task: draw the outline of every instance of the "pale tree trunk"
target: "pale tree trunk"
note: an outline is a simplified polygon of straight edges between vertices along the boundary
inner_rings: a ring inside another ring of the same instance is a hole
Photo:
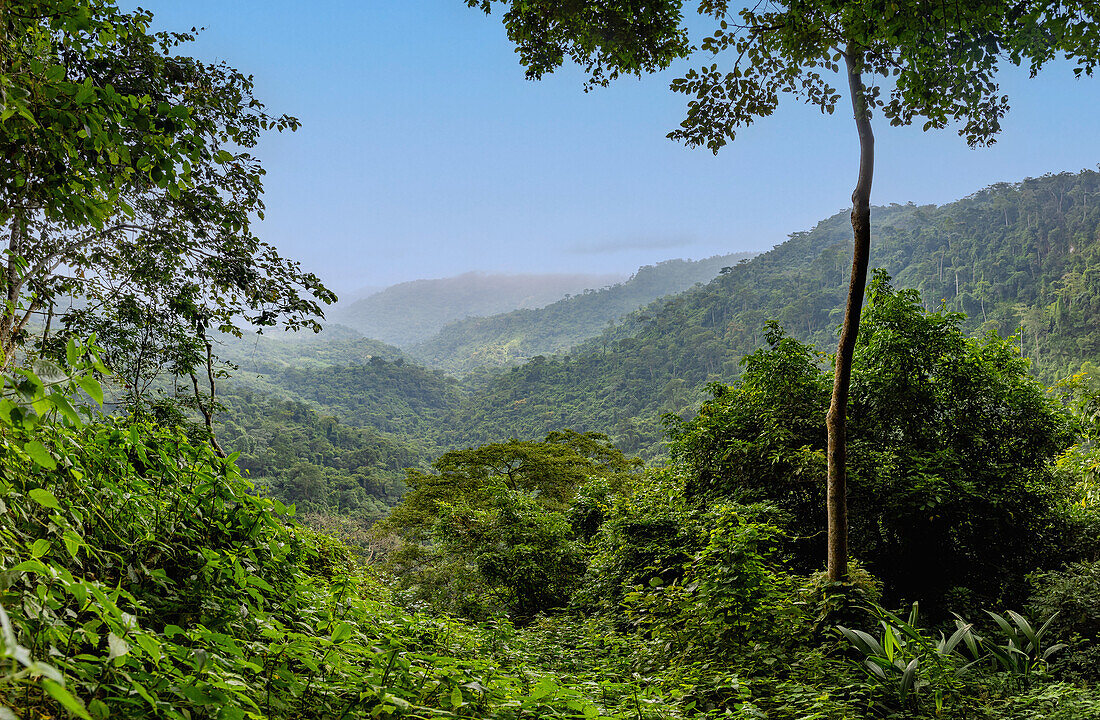
[[[11,217],[6,260],[1,268],[3,289],[0,293],[0,302],[4,303],[0,311],[0,369],[7,369],[15,356],[18,342],[31,317],[40,311],[42,304],[40,299],[32,299],[24,305],[23,291],[30,275],[23,257],[27,242],[28,231],[25,210],[20,210]]]
[[[837,351],[833,391],[826,421],[828,438],[827,463],[827,547],[828,579],[834,581],[846,581],[848,574],[848,535],[846,473],[846,413],[849,395],[852,362],[866,285],[870,245],[870,194],[873,176],[874,142],[861,72],[862,54],[850,47],[844,52],[854,116],[860,143],[859,177],[852,198],[853,207],[851,217],[854,234],[854,248],[852,269],[846,308]]]
[[[8,366],[14,352],[14,337],[19,295],[21,287],[19,267],[18,263],[23,250],[24,220],[19,214],[15,214],[11,220],[6,262],[3,271],[4,275],[3,279],[4,285],[2,296],[4,306],[0,315],[0,351],[4,369]]]
[[[215,393],[216,389],[211,342],[207,340],[205,344],[206,352],[206,361],[207,379],[209,386],[209,404],[205,403],[199,385],[198,377],[192,369],[190,373],[193,385],[197,406],[203,417],[205,426],[208,432],[211,445],[218,457],[226,458],[227,455],[216,438],[213,423],[213,416],[215,401]]]

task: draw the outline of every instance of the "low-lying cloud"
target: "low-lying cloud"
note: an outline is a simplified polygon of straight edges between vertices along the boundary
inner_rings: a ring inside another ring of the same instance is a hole
[[[628,237],[611,238],[586,242],[577,243],[567,248],[571,254],[587,255],[608,254],[627,251],[665,249],[676,249],[691,246],[696,242],[692,237],[671,235],[670,236]]]

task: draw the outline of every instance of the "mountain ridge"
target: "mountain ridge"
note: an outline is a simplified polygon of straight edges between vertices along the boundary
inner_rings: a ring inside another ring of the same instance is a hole
[[[468,272],[447,278],[413,280],[393,285],[332,312],[333,320],[356,330],[365,336],[399,347],[404,347],[425,340],[450,322],[472,316],[486,316],[521,308],[537,308],[556,301],[567,295],[619,281],[622,275],[576,274],[494,274]]]
[[[640,267],[626,281],[562,299],[540,308],[516,310],[487,317],[472,317],[450,323],[429,339],[407,348],[410,357],[431,367],[458,374],[482,367],[502,367],[518,364],[532,357],[563,352],[594,336],[626,314],[659,298],[674,295],[697,283],[712,280],[724,267],[755,256],[756,252],[738,252],[694,260],[678,258]]]

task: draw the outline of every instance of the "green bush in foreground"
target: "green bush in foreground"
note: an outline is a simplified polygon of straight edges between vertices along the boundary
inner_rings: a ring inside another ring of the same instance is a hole
[[[533,717],[591,717],[609,712],[558,681],[520,668],[507,673],[478,655],[486,650],[481,632],[461,630],[447,621],[405,614],[384,601],[385,591],[357,568],[345,548],[292,522],[279,502],[254,496],[234,464],[173,430],[118,419],[86,423],[68,400],[77,385],[98,398],[98,385],[43,365],[50,382],[29,371],[5,379],[0,420],[0,717],[169,718]],[[607,695],[607,702],[637,694],[620,689]]]
[[[499,617],[472,626],[401,611],[340,543],[299,526],[280,502],[256,496],[235,465],[177,431],[130,419],[96,419],[72,399],[78,390],[98,401],[100,388],[79,371],[99,367],[95,358],[70,345],[72,374],[46,363],[5,377],[0,399],[0,720],[56,718],[249,718],[562,718],[838,720],[887,716],[917,718],[1100,718],[1096,690],[1051,682],[1044,654],[1060,637],[1043,638],[1044,657],[1028,663],[1026,678],[993,662],[993,647],[1011,648],[988,620],[981,631],[984,660],[976,664],[937,651],[936,633],[896,621],[892,645],[871,615],[861,616],[892,669],[883,683],[852,644],[830,626],[829,595],[851,591],[849,615],[878,596],[878,583],[863,571],[858,593],[794,573],[783,552],[786,517],[769,505],[724,501],[700,508],[685,502],[675,468],[606,498],[601,485],[582,498],[586,511],[600,511],[588,577],[595,597],[579,603],[590,615],[536,616],[521,630]],[[504,555],[478,556],[533,573],[541,556],[502,534]],[[501,534],[514,514],[518,531],[532,535],[524,507],[488,504],[481,509]],[[1066,594],[1060,575],[1045,597],[1067,611],[1088,589]]]

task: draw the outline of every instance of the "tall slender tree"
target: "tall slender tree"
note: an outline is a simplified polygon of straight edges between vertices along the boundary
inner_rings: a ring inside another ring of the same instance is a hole
[[[959,132],[971,146],[993,143],[1009,103],[994,80],[1000,63],[1040,57],[1047,47],[1039,28],[1048,18],[1031,1],[993,0],[961,3],[944,0],[820,0],[764,1],[739,10],[727,0],[699,0],[697,14],[715,25],[696,47],[689,43],[683,0],[631,0],[610,4],[602,1],[496,0],[508,6],[503,21],[530,78],[538,78],[572,58],[587,69],[590,84],[602,84],[624,72],[638,74],[669,66],[674,59],[709,54],[710,61],[671,83],[672,90],[689,96],[686,118],[668,137],[717,152],[743,127],[775,112],[783,95],[791,95],[832,114],[843,99],[833,82],[846,86],[859,141],[859,174],[852,197],[853,259],[848,296],[836,355],[834,385],[828,417],[828,577],[841,581],[847,577],[846,420],[852,358],[865,289],[870,247],[870,200],[874,167],[873,120],[877,113],[895,127],[922,121],[925,131],[959,123]],[[493,0],[466,0],[468,5],[491,12]]]

